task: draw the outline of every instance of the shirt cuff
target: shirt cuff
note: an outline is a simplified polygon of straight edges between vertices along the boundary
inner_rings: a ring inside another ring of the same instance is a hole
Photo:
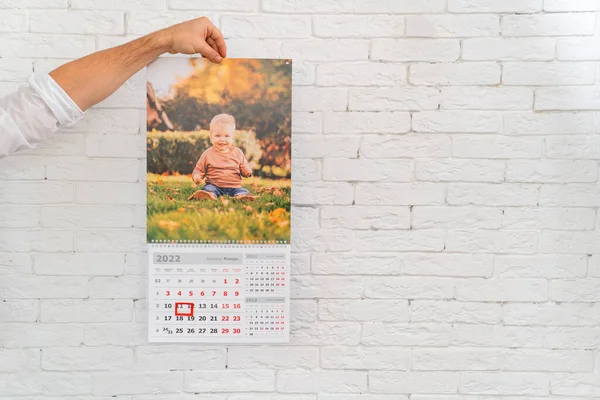
[[[32,88],[43,100],[57,119],[60,126],[69,126],[73,125],[83,118],[85,113],[79,107],[58,84],[48,73],[34,73],[28,82]]]

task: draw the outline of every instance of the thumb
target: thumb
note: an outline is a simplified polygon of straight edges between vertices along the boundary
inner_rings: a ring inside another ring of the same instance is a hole
[[[207,42],[201,42],[198,46],[194,46],[197,52],[211,61],[216,63],[220,63],[222,60],[222,58],[217,51],[210,46]]]

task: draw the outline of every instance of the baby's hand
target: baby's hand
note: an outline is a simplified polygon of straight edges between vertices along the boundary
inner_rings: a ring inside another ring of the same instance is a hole
[[[201,183],[202,181],[202,179],[200,177],[196,176],[195,176],[192,178],[194,183],[197,184]]]

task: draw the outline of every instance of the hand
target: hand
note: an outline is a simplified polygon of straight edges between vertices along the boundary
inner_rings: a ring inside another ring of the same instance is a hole
[[[161,31],[165,35],[170,48],[168,52],[172,54],[182,53],[183,54],[200,54],[215,63],[220,63],[226,55],[226,45],[222,34],[211,22],[207,17],[202,17],[171,26]]]
[[[195,176],[194,178],[193,176],[193,182],[196,184],[200,184],[202,181],[203,180],[199,177]]]

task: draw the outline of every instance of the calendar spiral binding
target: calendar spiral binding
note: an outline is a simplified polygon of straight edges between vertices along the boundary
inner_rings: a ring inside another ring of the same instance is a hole
[[[249,240],[152,240],[148,243],[153,247],[160,248],[201,248],[205,247],[216,248],[275,248],[286,247],[291,244],[287,241],[271,241]]]

